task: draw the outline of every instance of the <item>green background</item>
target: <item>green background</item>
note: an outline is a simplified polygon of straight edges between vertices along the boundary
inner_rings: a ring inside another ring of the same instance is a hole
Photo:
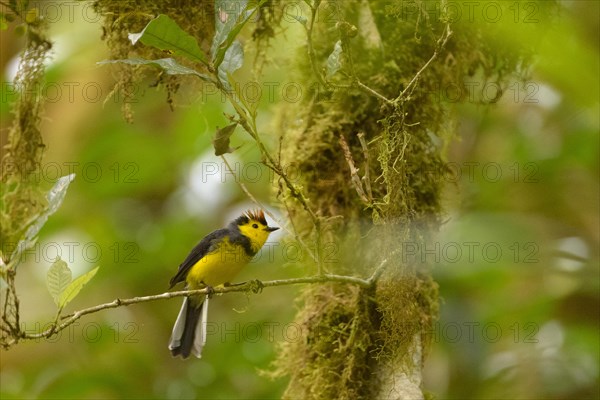
[[[429,249],[412,249],[425,263],[432,263],[442,299],[440,319],[434,328],[434,343],[424,371],[424,387],[439,398],[597,398],[599,388],[599,313],[598,88],[598,2],[566,1],[559,18],[532,22],[547,25],[541,42],[516,29],[507,40],[537,43],[530,78],[510,84],[497,104],[458,103],[451,87],[434,94],[455,114],[456,139],[448,144],[447,161],[454,174],[444,178],[445,225]],[[148,81],[134,88],[134,123],[123,122],[119,95],[104,102],[113,82],[110,68],[94,64],[109,57],[100,37],[100,25],[83,3],[73,3],[73,19],[65,8],[50,24],[55,56],[49,61],[44,94],[47,100],[42,129],[47,149],[39,180],[46,189],[62,174],[77,173],[63,205],[43,229],[38,245],[28,253],[17,277],[24,330],[36,332],[53,318],[55,308],[45,286],[45,274],[57,253],[68,262],[76,277],[99,264],[99,273],[67,308],[67,312],[112,300],[164,292],[178,265],[199,239],[252,205],[212,149],[211,140],[217,127],[228,124],[223,112],[233,112],[220,95],[200,92],[198,85],[182,86],[176,96],[173,112],[165,102],[166,94]],[[7,399],[36,398],[279,398],[286,384],[284,379],[271,380],[259,371],[268,371],[280,342],[301,339],[302,328],[293,324],[297,287],[268,288],[260,295],[230,294],[216,297],[211,303],[208,342],[201,360],[172,359],[166,346],[181,300],[173,299],[118,308],[87,316],[54,339],[21,343],[0,355],[0,396]],[[272,43],[273,64],[265,70],[264,82],[275,82],[272,97],[264,84],[258,119],[268,144],[276,150],[276,138],[269,123],[275,105],[295,100],[283,87],[291,82],[288,63],[301,39],[298,23],[287,22],[287,31]],[[272,236],[266,251],[239,276],[239,281],[304,276],[303,255],[280,234]],[[259,162],[259,152],[239,128],[231,142],[242,147],[228,159],[251,191],[279,217],[271,173]],[[14,96],[9,82],[22,41],[11,24],[1,37],[2,99],[0,103],[2,145],[11,122],[9,109]],[[235,75],[242,84],[251,80],[252,45],[246,51],[247,66]],[[493,85],[473,82],[475,92],[494,93]]]

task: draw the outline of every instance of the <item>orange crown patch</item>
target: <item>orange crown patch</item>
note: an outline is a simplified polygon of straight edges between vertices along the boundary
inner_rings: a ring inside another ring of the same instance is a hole
[[[267,225],[267,223],[263,210],[249,210],[244,213],[244,214],[247,218],[259,221],[262,225]]]

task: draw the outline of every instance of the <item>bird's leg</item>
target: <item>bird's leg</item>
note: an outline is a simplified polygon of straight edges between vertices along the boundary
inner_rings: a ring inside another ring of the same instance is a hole
[[[261,293],[264,288],[264,284],[260,280],[256,279],[251,281],[250,280],[252,287],[252,292],[256,294]]]
[[[209,285],[205,284],[204,283],[207,293],[207,297],[209,298],[213,297],[212,296],[215,292],[213,287]]]

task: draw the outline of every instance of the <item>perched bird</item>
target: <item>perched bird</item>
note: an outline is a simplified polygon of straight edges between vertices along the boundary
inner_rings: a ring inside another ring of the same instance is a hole
[[[170,281],[170,289],[180,282],[185,282],[187,289],[195,289],[210,288],[222,285],[227,285],[257,253],[265,243],[270,233],[280,228],[269,227],[262,210],[248,211],[230,223],[226,228],[217,230],[204,237],[180,265],[177,273]],[[204,295],[186,297],[184,301],[174,326],[168,347],[174,357],[180,355],[185,359],[192,353],[199,358],[206,339],[206,323],[208,303],[208,297]]]

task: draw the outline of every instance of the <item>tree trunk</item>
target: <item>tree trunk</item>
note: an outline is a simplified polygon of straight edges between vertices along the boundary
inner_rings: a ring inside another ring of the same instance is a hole
[[[437,289],[425,268],[402,258],[402,243],[419,243],[438,222],[440,182],[432,171],[442,171],[442,162],[436,137],[443,136],[443,108],[420,91],[414,91],[409,99],[395,100],[439,47],[438,40],[447,34],[443,23],[426,29],[415,25],[415,21],[400,21],[381,5],[366,2],[339,2],[321,4],[320,13],[330,12],[333,19],[317,18],[312,35],[315,68],[311,65],[310,46],[297,56],[299,78],[308,87],[320,89],[303,104],[285,106],[281,111],[282,163],[300,169],[301,184],[322,224],[320,231],[305,223],[303,233],[319,244],[321,261],[326,272],[358,275],[367,278],[381,267],[384,272],[371,289],[359,289],[341,284],[332,284],[306,289],[296,322],[308,332],[305,342],[286,345],[279,358],[279,371],[292,377],[284,398],[422,398],[421,385],[422,360],[428,345],[427,334],[437,314]],[[353,80],[350,88],[322,87],[317,76],[339,40],[342,48],[340,70],[328,78],[329,82],[342,84]],[[301,206],[290,202],[291,217],[296,226],[309,219]],[[327,249],[334,249],[335,260],[323,260]],[[423,81],[436,79],[436,75],[428,70],[423,73]],[[415,33],[421,33],[430,39],[416,40]]]
[[[301,103],[281,106],[278,122],[282,146],[282,163],[300,171],[300,182],[321,225],[314,226],[306,210],[297,202],[287,201],[291,219],[304,237],[318,244],[321,263],[326,272],[370,277],[375,271],[384,271],[372,288],[358,288],[335,283],[305,289],[295,322],[306,330],[305,341],[285,344],[278,358],[277,374],[292,376],[284,398],[349,399],[360,398],[423,399],[421,373],[438,307],[437,287],[426,265],[408,249],[422,249],[439,227],[440,197],[444,173],[443,151],[453,133],[447,106],[440,101],[441,88],[452,86],[463,88],[463,76],[477,74],[499,78],[516,67],[518,56],[491,50],[477,24],[460,21],[450,27],[444,1],[387,2],[362,0],[317,2],[318,12],[313,26],[310,18],[306,21],[308,44],[296,57],[298,80],[308,88],[317,89]],[[323,259],[330,249],[335,249],[335,260]]]

